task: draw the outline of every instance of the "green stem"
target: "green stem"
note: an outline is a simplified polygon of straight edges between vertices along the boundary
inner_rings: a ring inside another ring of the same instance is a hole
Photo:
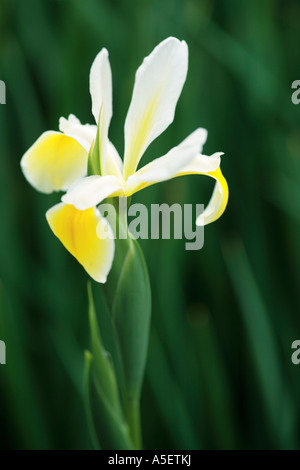
[[[130,430],[130,434],[135,450],[142,450],[142,443],[141,428],[140,411],[140,407],[139,400],[133,399],[128,399],[126,405],[126,414],[128,425]]]

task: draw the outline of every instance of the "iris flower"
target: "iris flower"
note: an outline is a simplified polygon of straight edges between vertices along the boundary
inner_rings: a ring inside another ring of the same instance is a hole
[[[136,73],[132,98],[125,122],[125,148],[123,161],[108,137],[109,126],[112,116],[112,79],[108,53],[105,48],[100,51],[93,62],[90,73],[90,91],[92,103],[92,113],[95,119],[96,125],[82,124],[73,114],[67,118],[60,118],[59,127],[60,132],[48,131],[43,134],[24,155],[21,162],[21,167],[26,178],[33,187],[42,192],[67,191],[61,202],[47,211],[46,218],[52,230],[66,248],[79,262],[94,280],[104,283],[111,268],[114,256],[114,237],[103,236],[110,228],[107,221],[100,213],[97,207],[105,198],[123,196],[127,197],[150,185],[179,176],[193,174],[206,175],[215,179],[215,187],[208,206],[197,220],[198,225],[211,223],[220,217],[224,211],[228,200],[228,187],[220,169],[220,161],[221,151],[208,156],[202,154],[202,149],[207,137],[207,131],[199,127],[184,140],[163,156],[138,169],[141,158],[148,147],[173,121],[176,106],[186,78],[188,66],[188,48],[186,42],[170,37],[159,44],[143,62]]]

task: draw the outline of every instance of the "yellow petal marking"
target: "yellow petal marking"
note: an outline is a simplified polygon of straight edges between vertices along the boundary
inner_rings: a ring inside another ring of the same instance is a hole
[[[105,218],[101,216],[97,209],[93,208],[83,211],[77,210],[74,206],[61,203],[48,210],[46,217],[52,231],[65,247],[79,262],[90,276],[97,282],[104,283],[111,268],[114,255],[114,242],[111,230]],[[110,236],[100,239],[97,235],[97,229],[99,233],[106,233]]]
[[[218,169],[213,172],[207,173],[207,175],[215,179],[216,181],[214,190],[211,198],[207,206],[202,214],[198,218],[196,222],[197,225],[206,225],[215,221],[222,216],[226,208],[228,201],[229,194],[228,185],[226,180],[221,171],[219,167]]]
[[[35,189],[45,193],[50,193],[54,191],[65,190],[75,181],[86,174],[87,162],[88,154],[79,143],[72,138],[65,135],[59,132],[47,131],[40,136],[39,138],[25,154],[21,161],[21,167],[26,178]]]

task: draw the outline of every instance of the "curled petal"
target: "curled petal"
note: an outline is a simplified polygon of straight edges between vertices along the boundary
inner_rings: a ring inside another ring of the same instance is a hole
[[[215,171],[220,166],[221,158],[224,152],[216,152],[210,156],[204,155],[198,155],[179,171],[177,172],[175,176],[181,176],[193,174],[206,174]]]
[[[65,247],[78,261],[84,268],[89,275],[96,281],[101,283],[105,283],[113,262],[114,252],[114,243],[112,231],[106,219],[102,217],[97,209],[93,208],[83,211],[79,211],[74,206],[61,203],[48,210],[46,217],[52,231]],[[97,235],[97,229],[101,234],[101,240]],[[104,233],[108,236],[104,237]]]
[[[147,165],[128,179],[126,186],[126,195],[128,196],[144,188],[163,180],[173,177],[195,174],[200,175],[206,175],[215,179],[216,183],[210,202],[202,214],[197,218],[196,225],[206,225],[215,221],[224,213],[228,200],[228,186],[220,168],[220,158],[223,152],[218,152],[210,156],[198,155],[185,165],[183,165],[179,171],[175,172],[175,168],[169,162],[169,153]],[[156,168],[157,162],[164,164],[161,168]],[[179,149],[181,145],[171,150]]]
[[[85,210],[99,204],[106,198],[110,196],[124,195],[122,180],[121,180],[115,176],[102,176],[94,175],[82,179],[76,182],[62,198],[62,201],[67,204],[71,204],[79,210]]]
[[[156,159],[143,167],[133,175],[129,177],[126,183],[126,193],[128,196],[152,184],[160,182],[177,176],[178,172],[186,168],[189,163],[195,159],[202,149],[207,137],[207,132],[205,129],[199,128],[191,134],[177,146],[172,149],[165,155]],[[203,165],[210,171],[214,170],[219,166],[219,162],[212,158],[199,155],[198,158],[203,159]]]
[[[181,171],[176,174],[176,176],[191,175],[191,174],[206,175],[215,179],[216,181],[212,196],[208,204],[203,213],[198,216],[196,223],[199,226],[206,225],[215,221],[222,215],[226,208],[228,200],[229,194],[227,182],[222,173],[220,167],[220,158],[223,153],[219,152],[209,157],[203,156],[204,155],[198,156],[193,160]],[[212,167],[208,166],[211,161]],[[213,168],[214,163],[217,165]]]
[[[21,167],[25,177],[34,188],[44,193],[50,193],[54,191],[66,190],[72,183],[86,174],[87,162],[88,154],[76,140],[61,133],[52,131],[47,131],[41,135],[23,156],[21,162]]]
[[[208,204],[203,213],[198,216],[196,223],[199,226],[206,225],[215,221],[223,214],[226,208],[228,200],[229,195],[227,182],[222,173],[220,168],[219,168],[213,172],[206,174],[216,180],[215,187],[211,198]]]
[[[173,121],[177,102],[180,95],[186,78],[188,65],[188,50],[186,42],[170,37],[159,44],[148,57],[145,58],[142,64],[137,71],[135,81],[132,98],[126,119],[125,126],[125,145],[124,168],[124,178],[126,179],[135,172],[141,157],[150,143],[166,129]]]

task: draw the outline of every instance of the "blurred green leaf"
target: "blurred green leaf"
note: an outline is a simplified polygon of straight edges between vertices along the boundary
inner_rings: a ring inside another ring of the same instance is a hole
[[[283,448],[289,448],[297,445],[293,441],[294,429],[293,408],[290,394],[287,389],[282,371],[278,343],[275,336],[268,311],[258,289],[243,247],[239,242],[225,247],[226,260],[233,285],[237,295],[237,299],[240,304],[253,361],[253,365],[255,369],[267,419],[268,431],[276,446]]]
[[[91,419],[95,423],[94,425],[99,435],[99,443],[103,448],[128,449],[132,447],[129,436],[129,428],[125,422],[119,398],[118,387],[112,361],[108,353],[103,346],[100,333],[97,322],[95,308],[90,283],[88,287],[89,303],[89,317],[91,333],[92,355],[88,351],[85,355],[85,382],[91,381],[95,391],[95,398],[94,405],[91,405],[89,396],[85,395],[86,401],[86,407],[91,428]],[[97,418],[99,413],[103,414],[104,419]],[[92,431],[93,442],[96,441],[93,430]],[[90,390],[87,385],[86,389]]]

